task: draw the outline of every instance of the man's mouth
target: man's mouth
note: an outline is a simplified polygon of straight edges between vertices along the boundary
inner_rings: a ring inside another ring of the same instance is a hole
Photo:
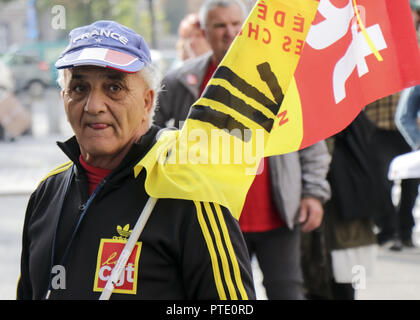
[[[92,128],[90,129],[98,130],[102,130],[107,128],[111,126],[109,124],[101,123],[90,123],[92,124],[88,124],[88,127]]]

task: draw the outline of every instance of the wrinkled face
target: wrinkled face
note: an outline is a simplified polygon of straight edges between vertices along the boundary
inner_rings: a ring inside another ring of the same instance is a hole
[[[148,130],[150,113],[153,105],[154,90],[148,88],[139,73],[130,74],[106,68],[91,66],[84,66],[64,70],[65,87],[62,93],[67,118],[78,140],[82,155],[85,160],[102,160],[107,158],[125,155],[133,144]]]
[[[206,28],[205,26],[207,39],[213,51],[218,64],[223,58],[237,34],[240,32],[244,19],[243,13],[241,9],[238,5],[234,4],[227,7],[216,7],[208,12]]]

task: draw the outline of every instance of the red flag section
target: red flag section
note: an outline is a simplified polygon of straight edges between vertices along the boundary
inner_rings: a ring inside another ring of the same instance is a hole
[[[420,83],[420,54],[408,0],[357,0],[357,8],[366,31],[383,60],[379,61],[375,56],[357,21],[352,0],[320,0],[317,14],[309,32],[300,62],[295,73],[295,77],[302,107],[303,129],[303,138],[299,149],[303,148],[337,133],[351,123],[364,106],[378,99]]]

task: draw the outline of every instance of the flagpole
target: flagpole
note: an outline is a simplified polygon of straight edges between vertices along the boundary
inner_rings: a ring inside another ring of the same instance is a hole
[[[157,201],[157,198],[149,197],[147,202],[134,227],[128,240],[122,251],[116,264],[112,271],[111,275],[99,299],[100,300],[109,300],[110,296],[111,296],[116,283],[117,283],[122,273],[138,239],[139,239],[140,235],[144,228]]]

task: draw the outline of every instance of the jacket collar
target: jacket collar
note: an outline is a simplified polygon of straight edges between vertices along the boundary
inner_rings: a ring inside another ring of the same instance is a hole
[[[182,84],[186,88],[194,95],[194,97],[198,98],[200,93],[200,88],[206,73],[212,57],[212,52],[208,52],[196,58],[186,62],[184,64],[179,70],[179,72],[176,77]]]
[[[161,129],[153,124],[146,134],[142,136],[138,142],[133,145],[118,167],[113,170],[112,174],[120,172],[127,168],[131,169],[131,167],[144,157],[151,148],[155,142],[156,133]],[[57,142],[58,146],[76,166],[79,172],[84,172],[83,168],[79,161],[80,154],[81,154],[79,145],[76,137],[74,136],[64,142]]]

